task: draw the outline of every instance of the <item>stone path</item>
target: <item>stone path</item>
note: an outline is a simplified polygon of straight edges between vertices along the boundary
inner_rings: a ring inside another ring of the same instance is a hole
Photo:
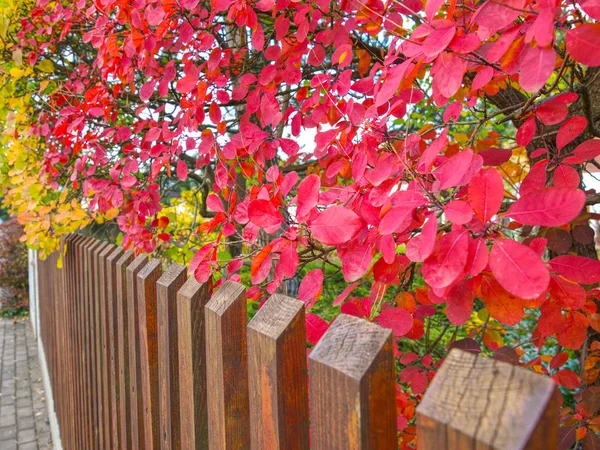
[[[39,450],[52,448],[48,418],[38,357],[37,344],[29,321],[19,321],[15,323],[9,320],[0,320],[0,450]]]

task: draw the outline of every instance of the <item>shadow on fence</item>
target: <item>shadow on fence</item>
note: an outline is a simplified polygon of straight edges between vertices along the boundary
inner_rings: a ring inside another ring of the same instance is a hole
[[[304,303],[282,295],[273,295],[248,324],[244,286],[228,281],[211,297],[208,287],[187,276],[185,267],[174,263],[163,274],[160,262],[82,235],[70,235],[64,242],[67,249],[61,270],[57,268],[57,254],[39,263],[38,274],[41,336],[45,349],[63,446],[67,449],[309,449],[397,449],[396,394],[392,332],[368,321],[345,315],[338,317],[307,359]],[[558,402],[553,381],[512,366],[455,350],[450,354],[430,388],[418,412],[420,449],[481,449],[558,448]],[[310,372],[310,403],[307,373]]]

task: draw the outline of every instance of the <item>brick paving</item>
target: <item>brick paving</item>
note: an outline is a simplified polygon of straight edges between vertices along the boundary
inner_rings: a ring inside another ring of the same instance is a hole
[[[52,448],[46,403],[44,393],[38,356],[37,344],[29,321],[20,321],[0,320],[0,450],[43,450]]]

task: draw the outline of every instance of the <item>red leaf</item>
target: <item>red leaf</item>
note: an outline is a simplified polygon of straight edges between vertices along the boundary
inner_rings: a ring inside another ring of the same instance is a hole
[[[318,200],[320,187],[320,180],[319,175],[311,174],[301,181],[298,187],[297,202],[298,206],[296,214],[301,224],[313,208],[318,204]]]
[[[250,221],[261,228],[271,228],[279,225],[284,221],[283,216],[279,210],[268,200],[259,199],[251,201],[248,206],[248,216]]]
[[[578,162],[584,162],[595,158],[600,155],[600,139],[590,139],[578,145],[575,149],[573,153],[574,157],[578,158]]]
[[[578,4],[585,12],[587,14],[592,18],[596,20],[600,20],[600,0],[579,0]]]
[[[215,194],[209,194],[206,200],[207,207],[216,212],[224,212],[224,208],[220,198]]]
[[[452,97],[458,90],[462,83],[463,78],[467,68],[467,62],[455,54],[448,52],[444,52],[439,55],[436,60],[431,69],[431,73],[433,77],[433,86],[443,97],[448,98]]]
[[[409,312],[404,309],[396,307],[392,307],[386,309],[379,314],[375,319],[376,322],[383,327],[392,329],[395,338],[403,336],[409,332],[413,325],[413,318]]]
[[[252,259],[251,268],[252,284],[259,284],[263,282],[267,277],[271,271],[272,265],[272,254],[271,256],[272,245],[267,245]]]
[[[401,83],[408,68],[412,66],[412,59],[408,59],[400,64],[388,70],[386,78],[383,82],[375,98],[375,105],[378,107],[384,104],[393,97]]]
[[[450,288],[448,294],[446,310],[447,316],[449,320],[453,325],[458,326],[462,325],[470,318],[473,308],[473,293],[466,280],[462,280]]]
[[[565,255],[554,258],[549,263],[552,269],[564,277],[577,283],[586,284],[592,284],[600,282],[600,262],[597,260],[580,256]]]
[[[567,117],[568,113],[568,108],[565,103],[561,102],[559,98],[553,98],[553,99],[546,101],[539,106],[536,110],[536,115],[542,123],[549,126],[557,124],[563,121]]]
[[[388,284],[393,282],[398,276],[401,265],[399,259],[397,258],[390,264],[386,263],[386,262],[382,257],[373,265],[373,273],[375,281],[382,284]]]
[[[528,47],[525,54],[522,58],[520,63],[519,82],[522,88],[527,92],[536,92],[542,88],[551,75],[554,69],[556,57],[556,53],[552,47],[543,48],[545,47],[535,46],[537,47]]]
[[[571,311],[566,313],[562,320],[562,325],[560,330],[556,333],[556,337],[559,344],[568,349],[577,350],[583,345],[587,336],[588,320],[582,313],[575,311]]]
[[[585,23],[573,29],[567,31],[566,36],[566,47],[569,54],[578,62],[590,67],[600,66],[600,23]]]
[[[333,302],[333,306],[339,306],[351,293],[360,283],[361,282],[354,282],[345,287],[345,289],[335,298]]]
[[[576,138],[584,131],[587,126],[587,121],[584,117],[580,116],[576,116],[566,121],[560,128],[557,135],[556,140],[558,150],[560,150],[571,142]]]
[[[185,76],[179,80],[176,84],[176,90],[180,93],[184,94],[188,93],[195,88],[198,82],[197,77],[189,76]]]
[[[295,274],[299,262],[299,258],[295,246],[291,245],[288,245],[281,251],[279,260],[275,271],[283,277],[292,278]]]
[[[502,177],[496,169],[490,168],[483,168],[479,173],[474,176],[469,184],[468,191],[468,199],[476,215],[484,222],[490,220],[498,211],[502,203],[504,195],[504,185]]]
[[[585,289],[578,284],[567,280],[559,276],[552,276],[549,285],[549,292],[551,296],[562,308],[579,309],[585,304],[586,298],[586,294]]]
[[[546,188],[535,192],[529,192],[514,203],[509,209],[506,215],[525,225],[540,226],[560,226],[568,223],[580,215],[585,202],[585,193],[577,189],[555,188]]]
[[[506,0],[500,3],[492,1],[485,2],[477,11],[473,17],[473,21],[478,23],[482,26],[489,28],[495,31],[510,25],[520,14],[519,10],[523,9],[525,3],[524,0]]]
[[[528,247],[520,243],[510,239],[500,239],[494,243],[490,254],[489,265],[497,281],[510,293],[524,299],[534,299],[540,296],[548,287],[550,278],[548,270],[546,266],[538,254]]]
[[[567,389],[576,389],[580,387],[580,380],[579,376],[572,371],[568,369],[564,369],[556,372],[556,377],[559,384]]]
[[[434,248],[437,229],[437,219],[435,214],[430,214],[421,230],[421,234],[414,237],[407,242],[405,255],[412,261],[417,262],[422,262],[428,257],[429,257]]]
[[[456,225],[462,225],[467,223],[471,221],[473,216],[473,210],[469,204],[461,200],[455,200],[448,203],[444,208],[444,213],[450,222]]]
[[[405,231],[412,221],[412,216],[413,212],[416,208],[415,205],[392,207],[384,216],[379,224],[378,230],[381,235],[389,235],[395,232],[398,233]]]
[[[354,282],[362,277],[370,267],[372,260],[372,245],[368,243],[361,245],[352,242],[347,245],[338,247],[338,255],[342,263],[342,274],[343,272],[345,282]]]
[[[519,128],[516,134],[516,141],[519,146],[526,146],[530,143],[534,136],[536,131],[536,126],[535,117],[531,117],[525,121]]]
[[[561,164],[556,167],[553,176],[553,183],[555,187],[560,188],[577,189],[580,183],[580,177],[577,171],[573,168],[565,164]]]
[[[517,297],[506,291],[494,277],[488,273],[484,273],[481,284],[481,290],[482,298],[488,311],[493,318],[505,325],[513,326],[520,322],[524,313],[524,300]]]
[[[544,189],[546,182],[547,174],[546,170],[548,165],[548,160],[535,163],[521,184],[519,188],[520,195],[523,196],[528,195],[537,191]]]
[[[319,296],[321,295],[323,282],[323,273],[321,269],[315,269],[310,271],[305,275],[300,284],[297,298],[307,304],[306,309],[309,309]]]
[[[432,19],[438,11],[440,7],[444,4],[444,0],[428,0],[426,4],[425,9],[426,16],[428,21],[431,22]]]
[[[453,39],[456,32],[456,28],[453,24],[451,25],[433,30],[427,37],[423,43],[422,50],[427,57],[435,57],[447,47]]]
[[[499,166],[506,162],[511,158],[512,154],[512,150],[508,149],[498,148],[492,148],[483,150],[478,153],[483,159],[483,166]]]
[[[177,176],[181,181],[185,181],[187,179],[188,175],[188,169],[187,165],[182,159],[178,160],[176,170]]]
[[[468,232],[464,231],[453,231],[445,235],[438,240],[430,257],[425,260],[422,267],[422,274],[426,283],[435,288],[441,289],[450,285],[462,274],[466,264],[468,253],[469,239]]]
[[[479,70],[477,74],[473,79],[471,86],[473,91],[480,89],[487,85],[492,79],[494,74],[494,68],[486,66]]]
[[[314,238],[326,245],[336,245],[344,243],[350,240],[362,227],[363,223],[359,216],[352,211],[342,206],[333,206],[320,213],[318,217],[309,224],[310,230]]]
[[[553,370],[557,369],[561,367],[567,362],[569,358],[569,354],[566,352],[561,352],[559,353],[553,357],[550,363],[550,369]]]
[[[447,134],[448,136],[448,128],[446,127],[440,135],[440,136],[433,141],[423,153],[421,157],[417,166],[417,170],[422,173],[428,173],[433,163],[441,151],[446,145],[448,141]]]
[[[153,93],[158,80],[150,80],[143,84],[140,89],[139,94],[140,100],[145,101],[149,100]]]
[[[328,329],[329,325],[325,320],[318,316],[314,314],[310,313],[306,313],[305,317],[306,325],[306,338],[312,345],[316,345],[318,342]]]
[[[436,169],[433,173],[439,182],[439,190],[442,190],[457,186],[459,185],[471,167],[473,160],[473,152],[470,150],[464,150],[454,155]]]
[[[469,242],[468,257],[465,269],[467,274],[473,277],[477,276],[480,273],[487,267],[489,256],[488,249],[485,240],[480,238],[470,239]]]

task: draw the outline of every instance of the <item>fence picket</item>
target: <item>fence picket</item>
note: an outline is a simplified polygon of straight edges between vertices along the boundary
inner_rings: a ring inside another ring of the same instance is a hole
[[[118,430],[118,438],[121,448],[125,450],[132,448],[132,425],[130,389],[129,333],[130,335],[127,295],[127,276],[126,269],[133,259],[133,251],[123,252],[115,264],[115,305],[117,321],[117,368],[118,366],[117,378],[119,378],[118,393],[118,407],[120,419]]]
[[[141,351],[139,309],[138,297],[137,278],[138,274],[148,262],[147,256],[140,255],[131,262],[126,268],[127,296],[128,323],[129,335],[128,343],[129,347],[129,369],[130,391],[131,425],[131,434],[132,448],[137,449],[142,449],[146,448],[144,421],[144,407],[142,395]]]
[[[365,320],[342,314],[333,323],[310,354],[311,398],[310,410],[311,416],[312,444],[314,450],[384,450],[397,448],[395,389],[393,349],[393,340],[391,330],[382,328]]]
[[[206,355],[208,399],[209,449],[214,450],[248,449],[250,445],[249,422],[248,375],[246,345],[247,311],[245,290],[242,285],[227,280],[205,306]]]
[[[554,381],[520,367],[460,350],[454,349],[448,355],[417,409],[418,439],[420,449],[429,450],[442,448],[459,449],[503,450],[522,449],[557,449],[559,442],[559,415],[560,405],[558,389]]]
[[[159,394],[161,450],[181,450],[180,427],[179,390],[179,355],[177,342],[178,334],[178,323],[176,297],[178,291],[186,281],[186,267],[179,264],[172,264],[157,281],[158,356],[158,373],[160,381]]]
[[[281,295],[273,295],[256,314],[248,326],[248,360],[250,404],[251,448],[257,450],[266,448],[282,450],[309,449],[307,369],[306,358],[306,336],[304,302]]]
[[[108,321],[107,314],[107,286],[106,259],[115,248],[112,244],[108,244],[104,248],[98,255],[97,261],[98,289],[98,294],[96,298],[96,316],[97,334],[96,349],[97,355],[96,368],[98,375],[98,402],[100,406],[101,420],[100,419],[101,449],[110,450],[114,448],[112,441],[112,417],[111,413],[112,407],[109,396],[110,390],[110,381],[108,371],[110,354],[108,345],[107,326]]]
[[[123,448],[123,450],[128,450],[128,447],[122,447],[119,437],[119,432],[122,420],[119,402],[120,388],[121,379],[119,373],[118,338],[119,334],[116,297],[117,284],[116,273],[117,269],[116,264],[119,258],[123,255],[124,251],[122,247],[116,247],[106,258],[106,303],[107,319],[106,330],[108,357],[107,377],[109,386],[108,397],[110,407],[111,425],[111,435],[112,449],[117,450]]]
[[[180,406],[180,426],[182,449],[187,450],[208,450],[208,418],[206,372],[205,335],[205,306],[210,298],[208,284],[199,284],[192,275],[177,293],[179,358]]]
[[[141,384],[141,395],[143,402],[143,418],[145,434],[145,448],[149,450],[156,450],[160,449],[159,396],[158,365],[158,341],[157,318],[157,282],[161,273],[161,265],[160,261],[153,259],[138,273],[137,279],[138,309],[140,326]]]

